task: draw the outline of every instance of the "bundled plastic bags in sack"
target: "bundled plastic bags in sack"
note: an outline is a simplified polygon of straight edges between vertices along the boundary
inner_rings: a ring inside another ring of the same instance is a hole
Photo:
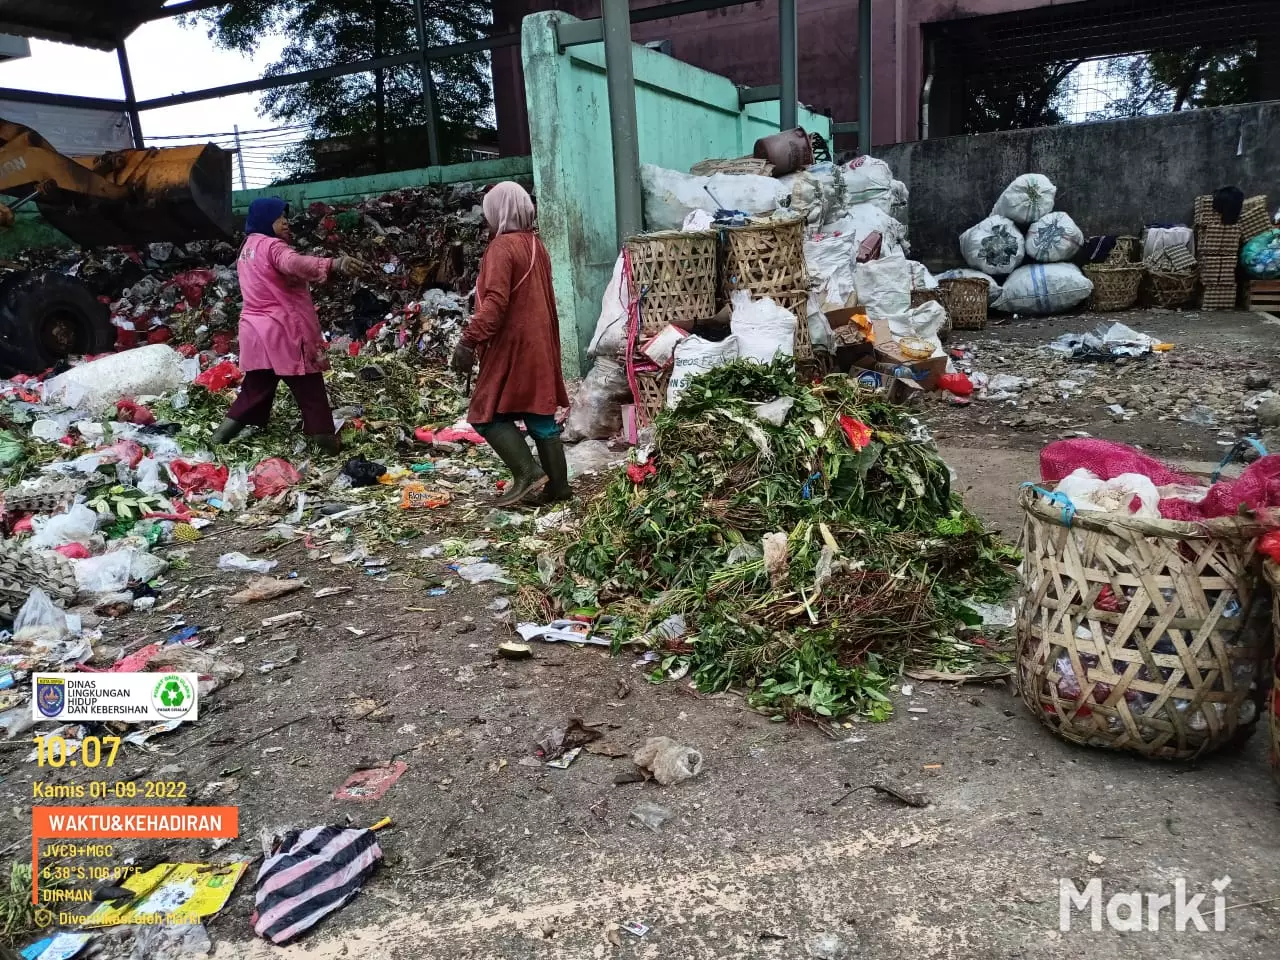
[[[1003,192],[992,209],[992,216],[999,216],[1007,218],[1022,226],[1027,226],[1051,212],[1054,208],[1057,188],[1048,178],[1040,174],[1025,174],[1016,178]]]
[[[1057,486],[1057,491],[1069,497],[1077,510],[1101,511],[1126,514],[1154,519],[1160,516],[1159,509],[1160,495],[1154,483],[1145,475],[1137,473],[1121,474],[1109,480],[1103,480],[1085,468],[1079,468],[1063,479]]]
[[[629,297],[623,277],[624,265],[623,255],[619,253],[610,280],[601,299],[601,309],[593,336],[587,348],[588,355],[594,358],[601,357],[617,358],[623,354],[626,346]]]
[[[969,266],[986,274],[1000,276],[1010,274],[1022,261],[1025,254],[1025,240],[1013,221],[1003,216],[992,215],[965,231],[960,238],[961,253]]]
[[[858,298],[870,320],[907,313],[910,309],[912,282],[912,263],[900,254],[857,264],[855,268],[855,276]]]
[[[780,194],[783,189],[775,178],[752,175],[733,175],[718,173],[708,177],[695,176],[649,164],[641,164],[641,183],[644,218],[647,230],[679,230],[688,214],[694,210],[703,210],[714,214],[718,209],[739,210],[750,215],[766,215],[777,209]]]
[[[1093,291],[1093,283],[1073,264],[1031,264],[1018,268],[1005,281],[1000,298],[994,308],[1005,312],[1038,315],[1050,314],[1071,309],[1087,299]]]
[[[569,413],[564,426],[563,435],[566,442],[576,442],[589,439],[604,440],[617,435],[622,429],[622,404],[631,402],[632,396],[625,369],[615,357],[602,354],[596,358],[593,366],[584,378],[572,399]]]
[[[896,188],[891,168],[884,161],[868,156],[859,156],[851,160],[845,167],[844,183],[849,205],[870,203],[888,214],[906,202],[906,185]]]
[[[80,364],[45,383],[45,402],[57,403],[98,414],[114,409],[121,398],[168,394],[182,384],[182,356],[168,345],[158,344],[141,347]]]
[[[843,216],[827,224],[823,229],[824,236],[852,236],[855,255],[859,245],[873,233],[879,233],[882,239],[881,252],[884,256],[904,254],[906,247],[906,227],[883,210],[871,204],[856,204],[847,208]]]
[[[731,362],[739,357],[739,341],[733,334],[716,343],[695,335],[683,338],[675,348],[672,373],[668,383],[666,403],[670,407],[677,406],[680,396],[698,374]]]
[[[964,278],[981,279],[986,281],[988,286],[988,305],[992,307],[998,299],[1002,291],[1002,285],[993,277],[980,270],[965,268],[954,268],[937,275],[937,280]]]
[[[82,504],[74,504],[64,513],[48,517],[36,517],[32,520],[34,533],[29,544],[35,549],[50,549],[71,543],[89,544],[98,524],[98,515],[94,510]]]
[[[746,291],[737,291],[732,297],[731,332],[738,341],[738,358],[769,364],[778,356],[793,356],[797,322],[796,316],[768,297],[754,301]]]
[[[1241,255],[1241,262],[1248,274],[1257,279],[1280,279],[1280,228],[1274,228],[1265,231],[1245,243]]]
[[[1071,261],[1084,245],[1084,234],[1066,212],[1056,211],[1038,219],[1029,226],[1026,235],[1026,254],[1039,262],[1050,263]]]

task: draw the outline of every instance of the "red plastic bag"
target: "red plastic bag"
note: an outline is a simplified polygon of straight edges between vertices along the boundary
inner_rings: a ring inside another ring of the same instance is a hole
[[[145,425],[154,424],[156,419],[153,413],[145,406],[138,403],[131,398],[126,397],[118,401],[116,405],[117,412],[116,421]]]
[[[647,461],[643,464],[637,463],[631,463],[627,466],[626,471],[628,477],[633,483],[638,485],[643,484],[648,477],[656,475],[657,471],[655,464],[651,461]]]
[[[427,427],[420,427],[415,430],[415,437],[419,442],[430,445],[436,442],[466,442],[481,446],[485,442],[482,436],[473,429],[456,429],[452,427],[448,427],[435,430]]]
[[[229,476],[229,469],[225,466],[207,462],[191,463],[181,460],[174,460],[169,465],[169,472],[174,481],[184,494],[189,496],[196,493],[211,491],[222,491]]]
[[[205,370],[196,377],[194,383],[204,387],[211,392],[220,392],[238,384],[243,380],[244,373],[233,362],[223,360]]]
[[[1280,563],[1280,530],[1272,530],[1263,536],[1259,543],[1259,552],[1276,563]]]
[[[181,289],[183,296],[191,307],[195,307],[199,305],[203,297],[205,287],[215,279],[215,271],[208,269],[194,269],[174,275],[171,280]]]
[[[146,453],[145,448],[134,440],[121,440],[111,445],[97,449],[95,453],[103,457],[103,461],[107,463],[118,462],[124,463],[134,469]]]
[[[149,331],[146,337],[147,343],[151,345],[167,343],[173,339],[173,333],[167,326],[160,326]]]
[[[232,333],[224,331],[212,334],[212,348],[215,353],[220,356],[232,352],[234,338]]]
[[[54,551],[69,559],[86,559],[90,557],[91,553],[85,545],[77,542],[73,542],[53,548]]]
[[[864,423],[848,415],[840,415],[839,423],[851,447],[856,451],[862,451],[872,440],[872,429]]]
[[[974,388],[972,383],[967,375],[963,373],[948,373],[940,376],[939,383],[941,388],[961,397],[967,397],[973,394]]]
[[[187,343],[181,345],[176,348],[179,354],[188,359],[194,358],[197,355],[198,351],[194,344]]]
[[[258,463],[249,473],[249,481],[254,497],[261,499],[271,497],[297,484],[302,477],[288,461],[281,458],[269,458]]]

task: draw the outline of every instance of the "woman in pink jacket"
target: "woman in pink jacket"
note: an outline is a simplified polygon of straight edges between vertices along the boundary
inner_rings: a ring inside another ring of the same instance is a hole
[[[287,204],[279,198],[262,198],[251,202],[246,221],[246,237],[238,258],[237,268],[243,303],[239,326],[240,366],[246,373],[239,393],[211,440],[214,444],[226,443],[248,426],[266,427],[269,420],[278,382],[284,380],[302,412],[304,430],[321,449],[335,454],[339,447],[322,373],[329,368],[326,345],[307,284],[327,281],[333,271],[351,277],[364,271],[364,264],[352,257],[323,258],[300,255],[288,244],[292,237],[287,218]]]

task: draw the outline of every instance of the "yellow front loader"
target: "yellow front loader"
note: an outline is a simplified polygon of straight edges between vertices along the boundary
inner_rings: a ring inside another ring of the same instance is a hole
[[[161,241],[180,243],[205,239],[229,239],[232,233],[231,155],[212,144],[113,151],[96,156],[67,157],[55,150],[37,131],[0,118],[0,192],[14,199],[8,205],[0,204],[0,228],[12,227],[17,209],[33,201],[44,219],[74,242],[84,247],[141,245]],[[0,376],[16,371],[37,372],[69,356],[108,350],[116,339],[107,309],[76,279],[51,271],[39,275],[14,269],[0,278]]]

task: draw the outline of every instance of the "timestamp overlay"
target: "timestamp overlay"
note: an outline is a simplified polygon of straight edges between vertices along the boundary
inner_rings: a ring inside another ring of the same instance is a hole
[[[90,921],[109,910],[107,904],[95,902],[94,892],[110,886],[122,893],[141,895],[154,887],[145,871],[124,861],[112,841],[195,839],[232,839],[238,836],[238,808],[231,806],[192,806],[186,780],[166,778],[118,778],[112,775],[122,745],[121,737],[89,735],[75,739],[58,735],[36,736],[31,757],[41,771],[32,786],[32,902],[43,925]],[[86,678],[82,675],[39,674],[33,680],[33,709],[40,719],[99,721],[125,718],[167,724],[197,719],[199,678],[192,674],[121,674]],[[58,775],[75,767],[92,774],[68,784]],[[77,905],[94,912],[89,917],[72,915]]]

